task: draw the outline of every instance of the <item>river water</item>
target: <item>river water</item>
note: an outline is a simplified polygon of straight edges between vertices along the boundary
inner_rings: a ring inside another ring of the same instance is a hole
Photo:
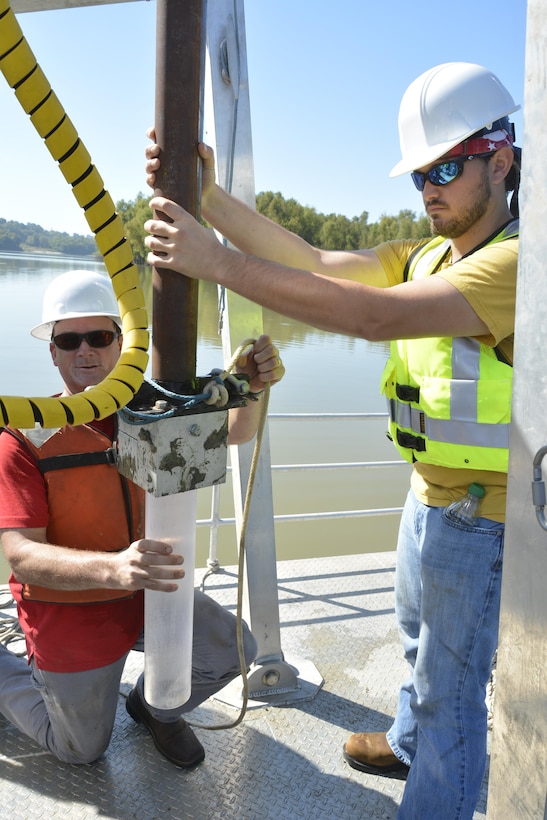
[[[264,330],[272,336],[279,348],[288,373],[271,392],[270,413],[383,413],[386,407],[379,391],[379,381],[387,353],[386,346],[321,331],[265,310],[263,316]],[[43,290],[56,275],[77,268],[105,271],[102,263],[65,257],[0,253],[0,302],[2,314],[2,331],[0,347],[0,395],[45,396],[60,391],[58,372],[52,365],[47,344],[30,336],[29,329],[40,321]],[[408,470],[404,467],[322,471],[311,474],[279,472],[273,474],[274,513],[287,514],[402,506],[408,484]],[[386,420],[274,420],[268,424],[272,464],[291,464],[393,460],[398,456],[384,435]],[[365,518],[276,523],[276,547],[279,560],[394,550],[398,515]],[[196,374],[205,375],[213,368],[223,366],[221,344],[218,332],[217,288],[210,283],[200,283]],[[221,566],[237,562],[235,528],[227,524],[220,529],[218,555]],[[199,526],[197,535],[196,566],[204,566],[208,552],[208,528]],[[198,491],[198,519],[210,517],[210,489]],[[221,516],[233,517],[230,482],[222,489]],[[150,294],[150,271],[143,266],[141,276],[144,295]],[[0,582],[5,575],[0,566]]]

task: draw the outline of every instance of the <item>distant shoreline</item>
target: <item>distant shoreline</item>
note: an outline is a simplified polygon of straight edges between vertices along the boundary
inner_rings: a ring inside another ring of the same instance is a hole
[[[93,261],[100,260],[102,255],[97,251],[91,254],[81,255],[83,254],[66,253],[46,248],[27,246],[22,246],[18,249],[12,249],[8,250],[0,248],[0,255],[25,255],[52,256],[60,258],[67,257],[72,257],[76,256],[83,259]]]

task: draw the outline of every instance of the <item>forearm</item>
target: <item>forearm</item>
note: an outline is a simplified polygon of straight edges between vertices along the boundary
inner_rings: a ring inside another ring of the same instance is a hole
[[[227,288],[280,314],[315,327],[332,332],[370,339],[376,339],[376,325],[383,312],[381,300],[384,290],[343,279],[337,279],[300,269],[290,269],[259,258],[222,248],[222,254],[215,268],[216,279]]]
[[[65,590],[77,590],[93,588],[121,588],[115,573],[112,559],[113,553],[77,550],[30,539],[24,532],[9,531],[2,534],[2,542],[6,556],[16,579],[21,583],[35,584],[54,589]]]
[[[374,251],[363,251],[341,255],[340,263],[333,266],[332,275],[306,269],[294,268],[224,247],[209,230],[202,227],[183,209],[175,203],[157,196],[151,203],[152,207],[164,213],[170,220],[150,220],[144,225],[150,236],[145,240],[149,249],[148,262],[177,271],[192,278],[211,280],[278,313],[324,330],[374,341],[442,336],[481,336],[488,332],[488,328],[459,289],[442,277],[432,276],[390,286],[382,264]]]
[[[368,251],[335,251],[318,248],[259,213],[220,187],[215,181],[214,155],[210,147],[200,142],[198,147],[203,163],[201,203],[201,214],[221,235],[242,252],[273,261],[286,266],[364,282],[379,287],[386,287],[390,284],[376,256]],[[159,158],[160,148],[156,143],[147,147],[147,181],[151,188],[155,186],[157,170],[160,166]],[[169,203],[157,189],[157,194],[149,205],[159,213],[166,213],[161,204]],[[152,129],[148,135],[154,140],[155,135]]]
[[[320,252],[295,234],[283,228],[225,191],[216,184],[206,199],[202,200],[202,214],[209,223],[236,247],[243,252],[277,262],[292,267],[314,270],[321,266]]]
[[[300,237],[267,218],[215,185],[203,207],[203,215],[220,233],[242,252],[290,267],[355,281],[361,281],[376,287],[387,287],[389,283],[386,275],[375,254],[370,251],[342,251],[324,250],[313,246]]]
[[[374,324],[378,317],[380,295],[390,290],[384,270],[373,250],[341,254],[327,276],[311,268],[296,268],[228,248],[219,243],[211,231],[202,227],[183,209],[175,203],[162,197],[156,197],[150,202],[153,209],[165,213],[170,221],[152,219],[145,223],[145,228],[151,235],[145,241],[151,252],[148,257],[149,264],[158,264],[194,278],[212,280],[243,296],[283,315],[326,330],[377,340]]]
[[[264,394],[261,393],[256,400],[248,399],[246,407],[236,408],[229,411],[229,424],[228,445],[239,445],[247,442],[252,439],[258,429],[262,407],[264,400]]]

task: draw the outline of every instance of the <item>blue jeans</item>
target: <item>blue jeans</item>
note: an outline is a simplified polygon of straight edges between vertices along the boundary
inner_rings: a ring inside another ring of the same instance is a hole
[[[448,518],[445,507],[429,507],[419,502],[410,490],[403,513],[399,533],[395,587],[396,609],[400,635],[411,676],[401,687],[396,718],[386,737],[396,756],[411,766],[397,820],[471,820],[479,795],[486,762],[487,718],[485,698],[492,660],[497,644],[504,530],[503,524],[480,518],[477,526],[462,526]]]

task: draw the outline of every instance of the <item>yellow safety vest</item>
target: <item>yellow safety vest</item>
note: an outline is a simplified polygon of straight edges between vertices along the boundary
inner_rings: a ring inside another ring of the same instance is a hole
[[[403,458],[409,462],[419,461],[444,467],[507,472],[512,384],[512,366],[498,358],[496,350],[469,337],[440,337],[392,341],[389,360],[383,372],[381,388],[388,401],[389,421],[389,434]],[[408,272],[409,280],[431,275],[438,270],[449,249],[449,241],[439,236],[420,248],[411,259]],[[518,236],[518,220],[513,220],[480,247]]]

